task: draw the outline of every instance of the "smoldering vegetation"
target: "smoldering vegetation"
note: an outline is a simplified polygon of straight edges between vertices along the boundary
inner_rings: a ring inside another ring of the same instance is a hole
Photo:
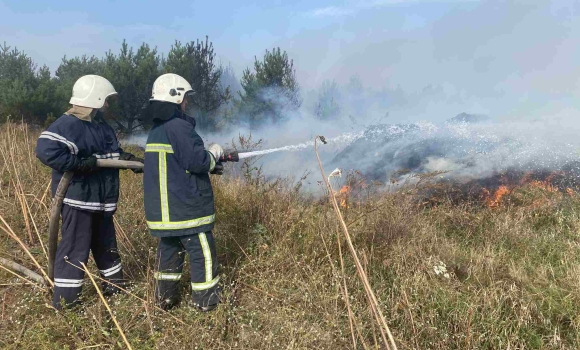
[[[555,112],[542,116],[518,119],[454,111],[455,105],[430,118],[412,121],[414,113],[412,98],[418,104],[428,105],[444,93],[432,87],[422,94],[406,94],[402,92],[364,90],[355,94],[351,85],[356,84],[352,82],[342,88],[334,83],[323,84],[318,95],[313,93],[299,110],[287,110],[283,101],[278,106],[277,113],[283,116],[277,123],[266,123],[257,128],[252,128],[243,123],[222,133],[201,133],[206,142],[219,142],[227,148],[236,148],[241,151],[265,150],[259,157],[253,160],[253,164],[260,167],[264,174],[271,178],[291,176],[296,179],[306,178],[311,190],[316,190],[316,178],[306,175],[316,174],[318,166],[313,153],[314,137],[324,135],[330,142],[319,150],[326,168],[341,168],[345,173],[357,171],[369,181],[377,181],[386,184],[392,181],[411,181],[416,175],[439,172],[438,181],[460,185],[471,182],[494,183],[491,179],[506,174],[521,174],[551,172],[565,172],[568,182],[575,187],[580,172],[577,161],[580,144],[576,136],[580,128],[574,116]],[[237,142],[240,136],[251,137],[255,144],[241,145]],[[144,143],[145,138],[141,136],[140,143]],[[464,107],[470,104],[465,100]]]
[[[330,163],[340,167],[357,169],[368,175],[371,179],[383,181],[396,175],[435,172],[447,172],[443,178],[463,182],[487,178],[500,173],[515,171],[529,172],[544,171],[574,170],[574,177],[578,172],[576,165],[579,145],[569,132],[561,133],[542,121],[526,123],[520,122],[499,122],[483,118],[464,119],[470,115],[462,114],[439,125],[427,122],[410,124],[376,125],[369,127],[362,136],[350,144],[334,157]]]

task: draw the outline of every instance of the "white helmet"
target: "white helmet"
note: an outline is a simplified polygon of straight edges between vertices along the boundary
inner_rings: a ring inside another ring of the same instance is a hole
[[[112,95],[118,94],[112,84],[106,79],[97,75],[84,75],[74,83],[72,96],[69,102],[70,104],[80,106],[98,109],[102,108],[105,102],[106,98]]]
[[[156,79],[153,85],[151,101],[160,101],[181,104],[184,98],[187,93],[193,91],[191,85],[182,77],[176,74],[170,73],[162,75]]]

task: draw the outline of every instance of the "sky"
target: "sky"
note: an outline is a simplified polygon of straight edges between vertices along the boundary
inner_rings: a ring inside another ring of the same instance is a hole
[[[116,52],[125,38],[132,47],[144,42],[157,47],[160,52],[167,52],[175,39],[184,42],[209,36],[222,63],[232,65],[239,78],[244,68],[252,65],[255,56],[261,57],[266,49],[281,47],[294,61],[299,82],[305,92],[315,88],[327,79],[346,84],[352,76],[358,76],[364,85],[375,89],[400,87],[407,91],[419,91],[429,84],[441,86],[448,95],[459,97],[466,107],[476,112],[517,116],[535,113],[577,112],[580,108],[578,97],[580,91],[580,2],[575,0],[477,1],[400,0],[306,1],[226,1],[163,2],[147,0],[103,1],[80,1],[0,0],[0,41],[25,51],[40,65],[47,64],[54,72],[63,56],[93,55],[102,56],[110,49]]]

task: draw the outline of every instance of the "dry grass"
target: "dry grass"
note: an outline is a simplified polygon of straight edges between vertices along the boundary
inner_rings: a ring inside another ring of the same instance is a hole
[[[468,204],[460,206],[444,203],[428,208],[418,205],[412,193],[370,194],[367,200],[343,210],[352,239],[399,349],[577,349],[580,345],[580,235],[580,198],[525,186],[504,198],[502,204],[494,209]],[[152,274],[156,241],[147,231],[142,207],[141,176],[125,170],[122,174],[121,206],[116,216],[119,244],[126,274],[133,280],[130,293],[113,297],[107,301],[133,349],[270,349],[344,349],[353,347],[349,316],[341,288],[343,281],[337,241],[338,223],[328,202],[311,199],[289,183],[282,181],[265,183],[214,176],[218,222],[215,230],[226,301],[214,312],[202,315],[186,305],[168,314],[152,307]],[[50,295],[39,287],[23,283],[8,272],[0,270],[0,348],[14,348],[16,339],[22,349],[124,348],[123,339],[92,285],[86,279],[83,305],[79,310],[59,313],[48,307]],[[47,240],[49,170],[34,160],[35,135],[22,125],[10,124],[0,128],[0,214],[44,269],[47,259],[39,239]],[[344,253],[345,280],[356,325],[357,347],[384,348],[352,259]],[[33,262],[16,241],[0,231],[0,255],[38,272]],[[187,300],[187,284],[183,281],[183,297]],[[92,261],[88,268],[96,272]]]

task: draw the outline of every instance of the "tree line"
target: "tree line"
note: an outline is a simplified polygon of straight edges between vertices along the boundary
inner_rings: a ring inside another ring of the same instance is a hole
[[[46,125],[62,115],[69,107],[69,101],[74,83],[79,77],[89,74],[101,75],[111,81],[118,93],[107,112],[106,117],[119,132],[129,134],[146,126],[141,117],[150,97],[153,83],[158,76],[165,73],[173,73],[181,75],[191,83],[193,90],[190,114],[196,117],[200,130],[219,131],[242,122],[254,128],[268,122],[282,122],[286,116],[285,111],[298,109],[302,102],[293,62],[286,52],[277,48],[266,50],[262,59],[255,58],[253,67],[245,70],[239,82],[232,69],[217,62],[213,45],[206,36],[205,40],[197,40],[183,44],[177,40],[165,56],[145,42],[135,50],[124,41],[117,52],[109,51],[102,57],[90,56],[64,57],[53,75],[46,65],[40,67],[25,53],[4,43],[0,48],[0,123],[10,118],[38,125]]]

